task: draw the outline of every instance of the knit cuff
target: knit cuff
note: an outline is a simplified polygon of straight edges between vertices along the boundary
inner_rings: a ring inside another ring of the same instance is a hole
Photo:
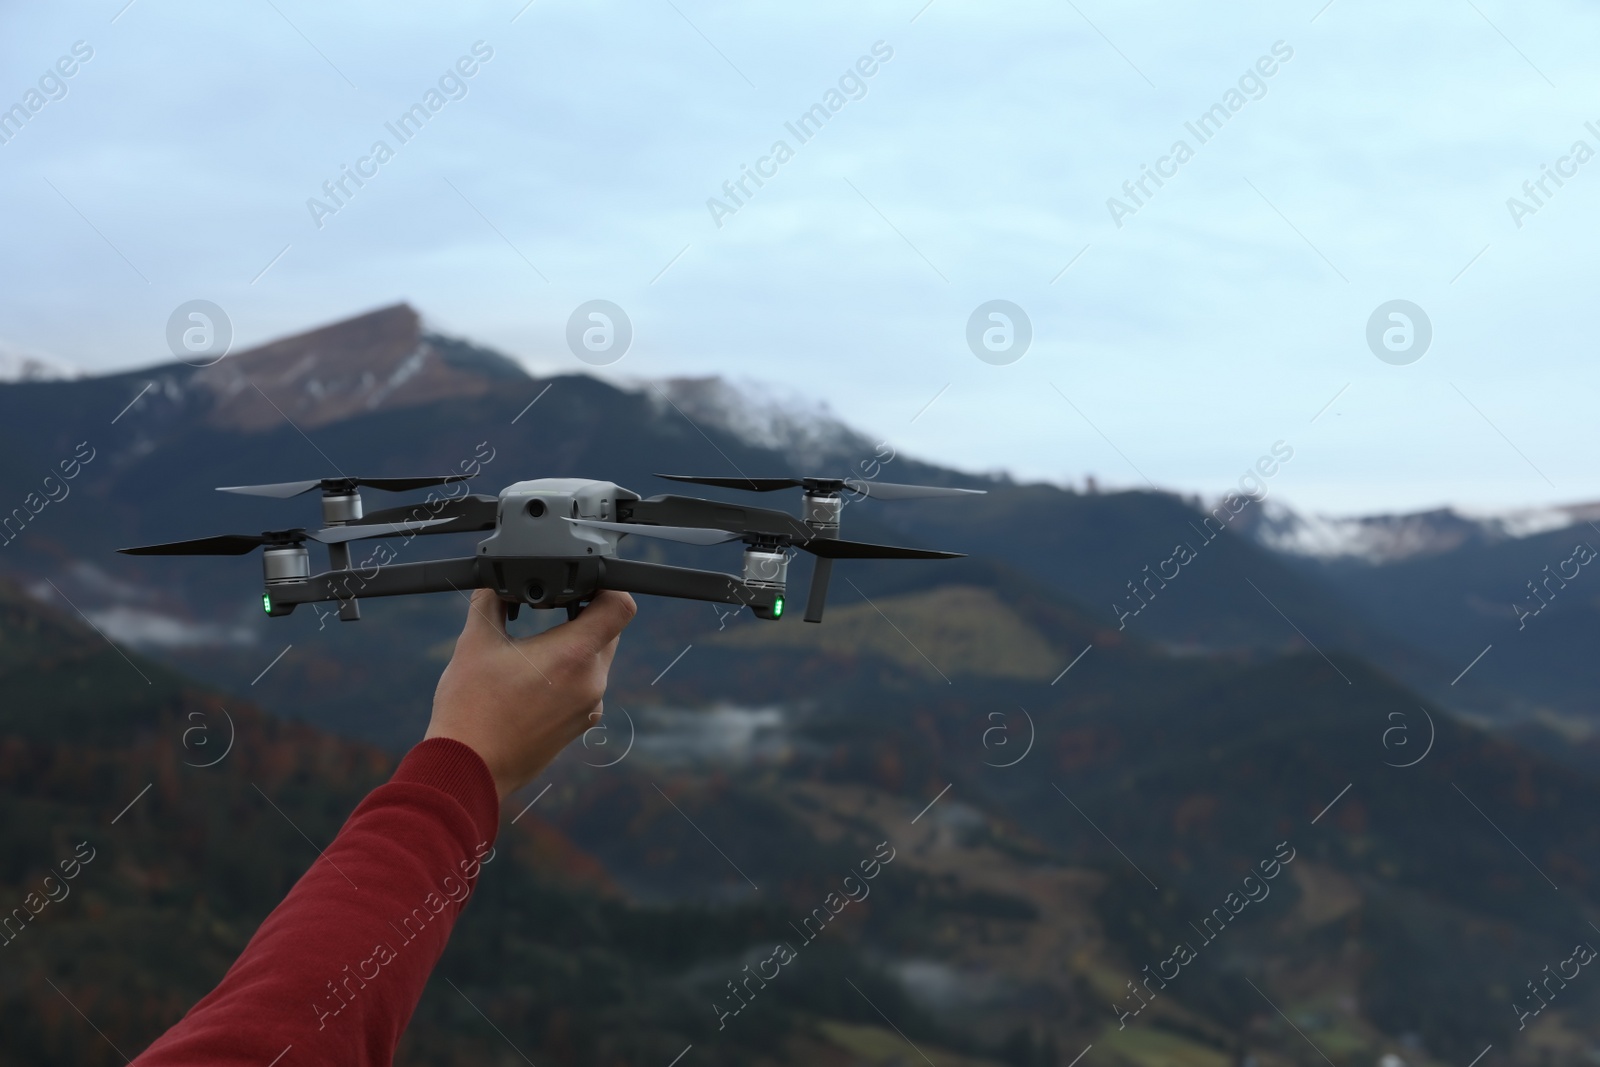
[[[415,745],[403,759],[390,781],[425,785],[440,790],[461,804],[478,830],[481,841],[492,842],[497,837],[500,809],[498,790],[485,761],[470,746],[450,738],[429,738]]]

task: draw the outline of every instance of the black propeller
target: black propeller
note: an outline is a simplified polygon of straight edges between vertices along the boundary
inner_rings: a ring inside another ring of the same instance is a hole
[[[425,531],[431,534],[491,530],[496,526],[500,500],[495,496],[475,494],[451,500],[396,506],[368,514],[359,521],[363,524],[404,521],[416,518],[420,514],[428,515],[441,522]]]
[[[440,476],[362,478],[338,477],[257,485],[218,487],[218,491],[247,495],[286,499],[320,488],[326,493],[352,492],[358,487],[366,487],[395,492],[407,491],[468,480],[469,475],[457,474]]]
[[[946,559],[963,557],[964,553],[872,544],[827,537],[816,537],[809,540],[793,542],[795,547],[826,559]],[[738,540],[752,541],[773,540],[772,535],[690,527],[661,526],[567,518],[573,524],[627,534],[632,534],[698,545],[709,545]],[[789,537],[779,537],[780,544],[790,542]]]
[[[834,538],[816,538],[795,546],[824,560],[841,559],[945,559],[964,558],[965,553],[882,545]]]
[[[309,539],[328,544],[338,544],[359,539],[393,536],[400,533],[426,529],[447,519],[334,527],[310,532],[302,528],[265,532],[259,535],[228,534],[169,543],[118,549],[120,553],[135,555],[243,555],[259,547],[292,546]]]
[[[985,494],[986,490],[979,490],[882,482],[852,478],[842,479],[810,477],[797,478],[789,477],[767,478],[689,476],[657,474],[662,479],[757,492],[769,492],[789,488],[803,488],[809,492],[834,493],[847,489],[862,496],[888,500],[947,497]]]

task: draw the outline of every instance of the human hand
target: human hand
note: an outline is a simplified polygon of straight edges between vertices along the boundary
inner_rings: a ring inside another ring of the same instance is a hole
[[[608,674],[622,631],[638,611],[632,597],[622,592],[602,590],[576,618],[532,637],[512,638],[505,631],[505,603],[490,589],[475,590],[466,623],[436,690],[432,715],[424,738],[448,737],[466,744],[485,760],[502,800],[529,782],[564,748],[599,721]]]

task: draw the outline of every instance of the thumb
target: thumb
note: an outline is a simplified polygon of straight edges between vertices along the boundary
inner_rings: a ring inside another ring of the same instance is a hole
[[[463,638],[483,639],[493,637],[504,639],[506,635],[505,604],[494,590],[480,587],[472,593],[462,634]]]

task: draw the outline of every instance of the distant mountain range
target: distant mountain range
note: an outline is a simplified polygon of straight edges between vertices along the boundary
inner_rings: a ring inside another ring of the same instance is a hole
[[[879,477],[988,489],[970,502],[852,502],[844,515],[851,536],[969,551],[955,562],[838,565],[826,624],[764,623],[703,604],[646,598],[616,660],[604,729],[575,744],[504,840],[508,863],[487,882],[441,968],[504,1033],[499,1037],[449,989],[429,988],[401,1063],[493,1063],[507,1036],[539,1062],[665,1064],[692,1043],[697,1063],[912,1063],[908,1040],[939,1064],[1061,1067],[1087,1046],[1119,1067],[1313,1064],[1308,1039],[1340,1063],[1460,1067],[1492,1042],[1497,1065],[1579,1064],[1600,1045],[1594,990],[1575,988],[1530,1039],[1515,1026],[1525,986],[1600,914],[1592,814],[1600,804],[1595,701],[1600,605],[1573,545],[1595,536],[1582,509],[1525,521],[1413,516],[1326,530],[1271,503],[1218,512],[1166,492],[1101,493],[973,475],[895,455]],[[849,473],[875,454],[871,438],[814,409],[710,379],[615,386],[581,374],[535,378],[501,354],[432,333],[402,305],[272,343],[202,369],[174,363],[116,375],[0,384],[0,502],[11,509],[0,566],[18,585],[0,585],[0,827],[0,889],[19,897],[68,831],[105,841],[104,882],[41,922],[18,973],[48,975],[133,1051],[207,986],[312,850],[249,787],[256,782],[313,841],[326,841],[354,800],[418,736],[465,607],[454,595],[366,601],[359,624],[304,609],[285,619],[262,617],[254,559],[118,557],[118,545],[315,523],[315,498],[276,502],[214,493],[214,486],[325,475],[440,473],[489,444],[479,492],[542,474],[607,477],[646,494],[669,488],[654,473]],[[887,840],[897,851],[868,903],[850,908],[726,1034],[709,1004],[835,887],[837,876]],[[119,1061],[40,983],[0,980],[0,1063]],[[242,749],[207,778],[183,744],[191,712],[234,712]],[[1249,871],[1292,852],[1266,901],[1205,924]],[[1181,940],[1201,957],[1148,1005],[1130,987],[1145,966],[1166,967]],[[737,549],[650,545],[641,554],[733,569]],[[469,552],[473,538],[449,534],[407,551]],[[145,782],[150,806],[107,829]],[[528,611],[513,629],[527,633],[552,621]]]
[[[647,494],[671,488],[655,472],[861,473],[880,456],[872,437],[782,393],[705,378],[616,386],[579,374],[536,379],[506,355],[428,331],[415,310],[400,304],[236,354],[204,369],[175,363],[111,375],[0,384],[0,496],[12,510],[0,566],[46,598],[67,597],[108,633],[224,685],[256,674],[286,642],[299,645],[254,696],[377,740],[308,693],[296,671],[355,671],[385,625],[399,626],[423,648],[448,640],[455,608],[436,598],[371,605],[362,624],[336,627],[309,610],[289,620],[265,620],[255,608],[255,563],[236,559],[175,561],[115,556],[117,545],[315,521],[314,501],[271,502],[215,494],[213,486],[343,472],[386,474],[453,469],[484,442],[495,451],[479,491],[539,475],[604,476]],[[973,554],[957,564],[847,568],[860,593],[839,582],[839,597],[930,591],[945,583],[992,584],[1000,574],[1117,634],[1183,654],[1263,656],[1297,648],[1358,653],[1456,710],[1488,722],[1527,724],[1549,742],[1587,735],[1597,714],[1585,663],[1552,663],[1600,633],[1600,621],[1576,589],[1540,619],[1539,641],[1512,642],[1514,602],[1557,543],[1592,531],[1588,505],[1475,519],[1449,512],[1334,520],[1296,515],[1274,500],[1219,514],[1173,493],[1099,493],[952,470],[896,455],[874,472],[881,478],[987,488],[989,496],[958,504],[864,504],[849,513],[858,536],[953,547]],[[42,480],[81,448],[95,452],[60,502],[49,501]],[[416,721],[424,701],[399,696],[398,725]],[[433,666],[423,661],[417,678],[394,676],[396,691],[410,691]],[[1499,646],[1463,680],[1457,676],[1498,635]],[[1179,569],[1173,555],[1182,542],[1198,557]],[[666,558],[708,560],[710,553],[673,549]],[[429,547],[460,552],[461,538],[438,538]],[[1078,649],[1057,645],[1063,665]],[[319,641],[294,641],[309,626]]]
[[[84,377],[83,372],[45,356],[23,350],[0,342],[0,382],[37,381]]]
[[[1493,545],[1596,522],[1600,517],[1600,503],[1524,509],[1481,515],[1465,514],[1449,508],[1407,514],[1352,517],[1331,517],[1301,514],[1278,501],[1268,500],[1259,508],[1251,510],[1240,528],[1263,546],[1280,553],[1326,561],[1350,561],[1381,565],[1446,554],[1462,547]]]

